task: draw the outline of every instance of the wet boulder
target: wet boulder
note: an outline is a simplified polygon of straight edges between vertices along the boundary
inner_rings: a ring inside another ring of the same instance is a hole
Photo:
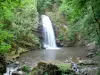
[[[91,58],[95,57],[96,54],[93,52],[89,52],[87,56],[85,56]]]
[[[64,63],[57,64],[57,65],[49,63],[41,62],[39,62],[37,66],[34,68],[33,69],[30,74],[31,75],[78,75],[75,73],[76,72],[71,69],[71,64],[67,64],[67,65]]]
[[[79,60],[78,65],[98,65],[98,61],[90,60]]]
[[[32,73],[31,71],[30,75],[45,75],[43,74],[52,75],[63,75],[60,73],[62,73],[60,69],[59,71],[59,69],[56,65],[50,64],[48,64],[44,62],[39,62],[36,68],[33,68]]]
[[[94,52],[97,50],[97,47],[95,42],[92,42],[86,45],[86,50]]]
[[[83,67],[80,69],[80,73],[83,75],[97,75],[98,69],[98,67]]]
[[[25,72],[21,71],[15,71],[11,74],[14,75],[27,75]]]

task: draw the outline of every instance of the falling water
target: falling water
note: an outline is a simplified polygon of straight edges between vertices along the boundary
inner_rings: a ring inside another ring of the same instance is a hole
[[[48,16],[44,15],[42,15],[41,19],[42,17],[42,21],[43,29],[44,39],[43,43],[45,48],[48,49],[56,49],[57,48],[55,40],[54,30],[53,29],[52,24]]]
[[[11,74],[15,71],[17,71],[17,69],[18,69],[20,65],[16,63],[12,63],[8,65],[7,66],[6,70],[7,70],[5,74],[2,75],[13,75]]]
[[[12,75],[12,73],[18,69],[18,68],[7,67],[7,72],[3,75]]]

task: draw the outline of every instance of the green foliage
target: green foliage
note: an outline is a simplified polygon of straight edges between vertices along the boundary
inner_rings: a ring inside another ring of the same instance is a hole
[[[30,71],[30,67],[28,65],[24,65],[22,68],[22,71],[26,72],[28,74]]]
[[[45,10],[46,9],[53,6],[50,4],[52,4],[51,1],[53,0],[38,0],[37,3],[37,8],[39,12],[44,12]]]
[[[99,67],[97,75],[100,75],[100,69]]]
[[[10,0],[9,1],[7,0],[2,1],[4,0],[0,0],[0,53],[4,53],[8,51],[11,47],[9,39],[10,40],[11,40],[13,36],[10,31],[10,30],[7,29],[7,27],[8,29],[11,24],[10,22],[13,21],[14,17],[14,11],[13,13],[15,7],[16,8],[19,4],[19,2]]]
[[[62,3],[59,9],[68,22],[68,38],[72,40],[75,40],[76,39],[76,35],[77,35],[77,39],[79,40],[83,39],[84,40],[89,40],[87,41],[91,42],[95,41],[97,45],[99,45],[100,47],[100,9],[99,4],[100,6],[100,0],[62,0]],[[98,70],[98,75],[100,74]]]
[[[63,72],[64,72],[68,71],[67,70],[71,68],[71,64],[62,63],[57,65]]]
[[[87,0],[89,1],[85,0],[62,0],[62,4],[61,4],[60,8],[59,8],[62,13],[66,18],[68,21],[69,26],[68,24],[69,32],[68,36],[70,39],[74,39],[75,37],[76,36],[72,36],[76,34],[82,38],[80,39],[88,39],[90,41],[95,41],[99,42],[99,38],[100,30],[99,25],[100,27],[99,19],[100,21],[100,14],[99,16],[100,10],[100,8],[98,7],[100,3],[100,1],[98,0],[97,1],[93,0]]]
[[[8,51],[9,48],[10,50],[11,46],[9,44],[8,38],[9,39],[13,37],[13,35],[9,33],[8,32],[7,30],[3,30],[2,27],[5,25],[1,24],[0,25],[0,53],[4,53]],[[7,42],[8,42],[8,43],[7,44]]]
[[[38,49],[39,47],[39,40],[36,34],[37,34],[36,31],[37,31],[38,23],[38,18],[37,7],[36,9],[37,5],[36,7],[37,3],[36,0],[23,0],[25,1],[21,1],[22,7],[17,8],[15,16],[15,20],[13,21],[11,30],[12,30],[15,36],[15,39],[18,44],[22,44],[23,45],[28,44],[28,47],[30,44],[31,47],[36,48],[37,46],[35,45],[38,45]]]
[[[8,26],[11,26],[11,22],[13,21],[14,17],[14,10],[19,6],[21,6],[19,4],[21,3],[16,0],[15,1],[9,0],[0,0],[0,53],[3,53],[7,52],[11,47],[10,42],[11,38],[12,40],[13,34],[11,34],[10,30],[6,29],[10,27]]]
[[[4,53],[5,52],[9,49],[11,48],[11,44],[10,46],[11,41],[18,42],[20,40],[24,41],[22,40],[24,40],[28,42],[28,43],[32,41],[32,43],[35,43],[36,41],[36,44],[39,44],[39,40],[35,34],[34,32],[33,34],[33,30],[36,30],[37,26],[38,16],[37,10],[36,6],[37,8],[37,4],[36,0],[0,0],[0,53]],[[14,34],[14,38],[13,36]],[[24,38],[26,39],[23,39]]]
[[[37,8],[39,13],[41,13],[46,12],[44,11],[48,9],[51,10],[52,9],[52,5],[55,3],[57,3],[59,6],[61,2],[61,0],[38,0],[37,3]]]

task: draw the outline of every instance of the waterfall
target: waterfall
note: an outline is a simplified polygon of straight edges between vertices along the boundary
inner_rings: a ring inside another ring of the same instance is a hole
[[[54,32],[51,21],[48,16],[44,15],[42,15],[41,18],[42,18],[43,32],[43,36],[44,38],[43,43],[45,48],[48,49],[56,49],[57,48],[55,38]]]

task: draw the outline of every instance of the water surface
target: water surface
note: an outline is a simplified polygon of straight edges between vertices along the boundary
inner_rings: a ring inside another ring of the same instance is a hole
[[[85,58],[88,52],[86,52],[84,48],[78,47],[72,47],[70,48],[53,49],[53,50],[46,49],[34,51],[31,51],[27,53],[22,54],[20,57],[21,58],[16,59],[19,61],[23,63],[25,63],[31,66],[37,65],[35,64],[41,61],[50,61],[50,60],[54,61],[58,60],[56,61],[65,61],[67,57],[68,58],[73,57],[78,57]]]

